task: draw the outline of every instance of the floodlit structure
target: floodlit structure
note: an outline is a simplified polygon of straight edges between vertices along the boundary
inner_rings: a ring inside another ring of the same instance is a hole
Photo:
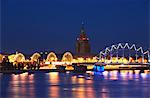
[[[73,57],[71,53],[70,52],[66,52],[66,54],[65,52],[62,58],[62,62],[70,62],[70,64],[73,60]]]
[[[10,55],[9,54],[8,58],[10,62],[24,62],[25,60],[25,56],[21,53],[18,53]]]
[[[38,61],[38,59],[42,56],[38,53],[34,53],[31,57],[31,58],[32,63],[34,61]]]
[[[47,56],[47,57],[46,61],[51,62],[56,62],[58,59],[55,53],[54,52],[50,52]]]
[[[86,32],[85,34],[84,25],[82,22],[82,27],[81,28],[79,37],[77,38],[76,45],[76,53],[79,54],[90,54],[91,48],[90,50],[89,37],[88,39]]]
[[[109,47],[107,47],[99,53],[99,62],[112,63],[146,63],[148,62],[148,58],[150,57],[149,51],[144,52],[142,47],[136,47],[135,43],[134,45],[133,43],[131,46],[127,43],[124,44],[120,43],[119,44],[113,45]]]
[[[96,55],[91,56],[89,55],[84,56],[84,55],[79,56],[70,52],[66,52],[62,55],[63,54],[57,54],[53,52],[50,52],[47,56],[46,60],[43,60],[42,64],[53,65],[71,65],[73,63],[80,63],[91,64],[99,62],[102,63],[100,62],[107,64],[107,65],[128,64],[128,65],[137,64],[142,65],[150,63],[150,52],[148,51],[144,51],[142,47],[138,47],[134,44],[130,45],[127,43],[124,44],[120,43],[119,44],[113,45],[109,47],[107,47],[103,50],[96,56]],[[34,53],[31,57],[30,56],[31,60],[25,60],[25,56],[21,53],[17,53],[8,56],[10,62],[31,62],[36,61],[42,56],[38,53]],[[3,55],[0,54],[0,61],[2,61]]]
[[[1,54],[0,55],[0,62],[2,62],[4,56]]]

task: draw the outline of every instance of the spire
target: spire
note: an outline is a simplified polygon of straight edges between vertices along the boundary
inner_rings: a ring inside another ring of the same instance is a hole
[[[84,27],[84,22],[82,20],[81,31],[80,32],[81,34],[85,34]]]
[[[85,31],[84,26],[83,20],[82,23],[80,31],[79,39],[82,40],[88,40],[88,38]]]
[[[82,20],[82,27],[80,28],[84,29],[84,22]]]

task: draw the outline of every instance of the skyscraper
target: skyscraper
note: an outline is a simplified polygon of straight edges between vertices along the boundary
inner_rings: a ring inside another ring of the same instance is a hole
[[[83,22],[80,30],[80,34],[78,38],[77,37],[76,46],[76,53],[79,54],[89,54],[91,49],[90,50],[89,38],[88,38],[84,29],[84,25]]]

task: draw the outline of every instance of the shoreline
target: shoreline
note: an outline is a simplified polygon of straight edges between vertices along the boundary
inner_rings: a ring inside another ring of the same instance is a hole
[[[58,69],[40,69],[38,70],[10,70],[0,71],[0,73],[5,74],[16,74],[29,73],[46,73],[55,72],[64,73],[68,72],[79,73],[86,73],[87,71],[91,71],[96,72],[91,69],[90,70],[86,70],[86,72],[76,72],[73,70],[69,70],[61,71]],[[144,73],[144,71],[146,71],[148,75],[149,73],[150,75],[150,70],[147,69],[145,70],[133,69],[135,70],[131,69],[127,69],[129,70],[125,69],[114,70],[112,69],[105,69],[104,73],[106,71],[110,72],[111,71],[118,71],[120,73],[122,71],[133,71],[134,74],[134,71],[139,71],[139,73]]]

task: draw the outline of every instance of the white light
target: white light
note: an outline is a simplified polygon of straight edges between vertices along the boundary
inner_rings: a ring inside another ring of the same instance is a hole
[[[50,62],[45,62],[45,64],[50,64]]]
[[[52,65],[61,65],[65,64],[65,62],[52,62]]]

